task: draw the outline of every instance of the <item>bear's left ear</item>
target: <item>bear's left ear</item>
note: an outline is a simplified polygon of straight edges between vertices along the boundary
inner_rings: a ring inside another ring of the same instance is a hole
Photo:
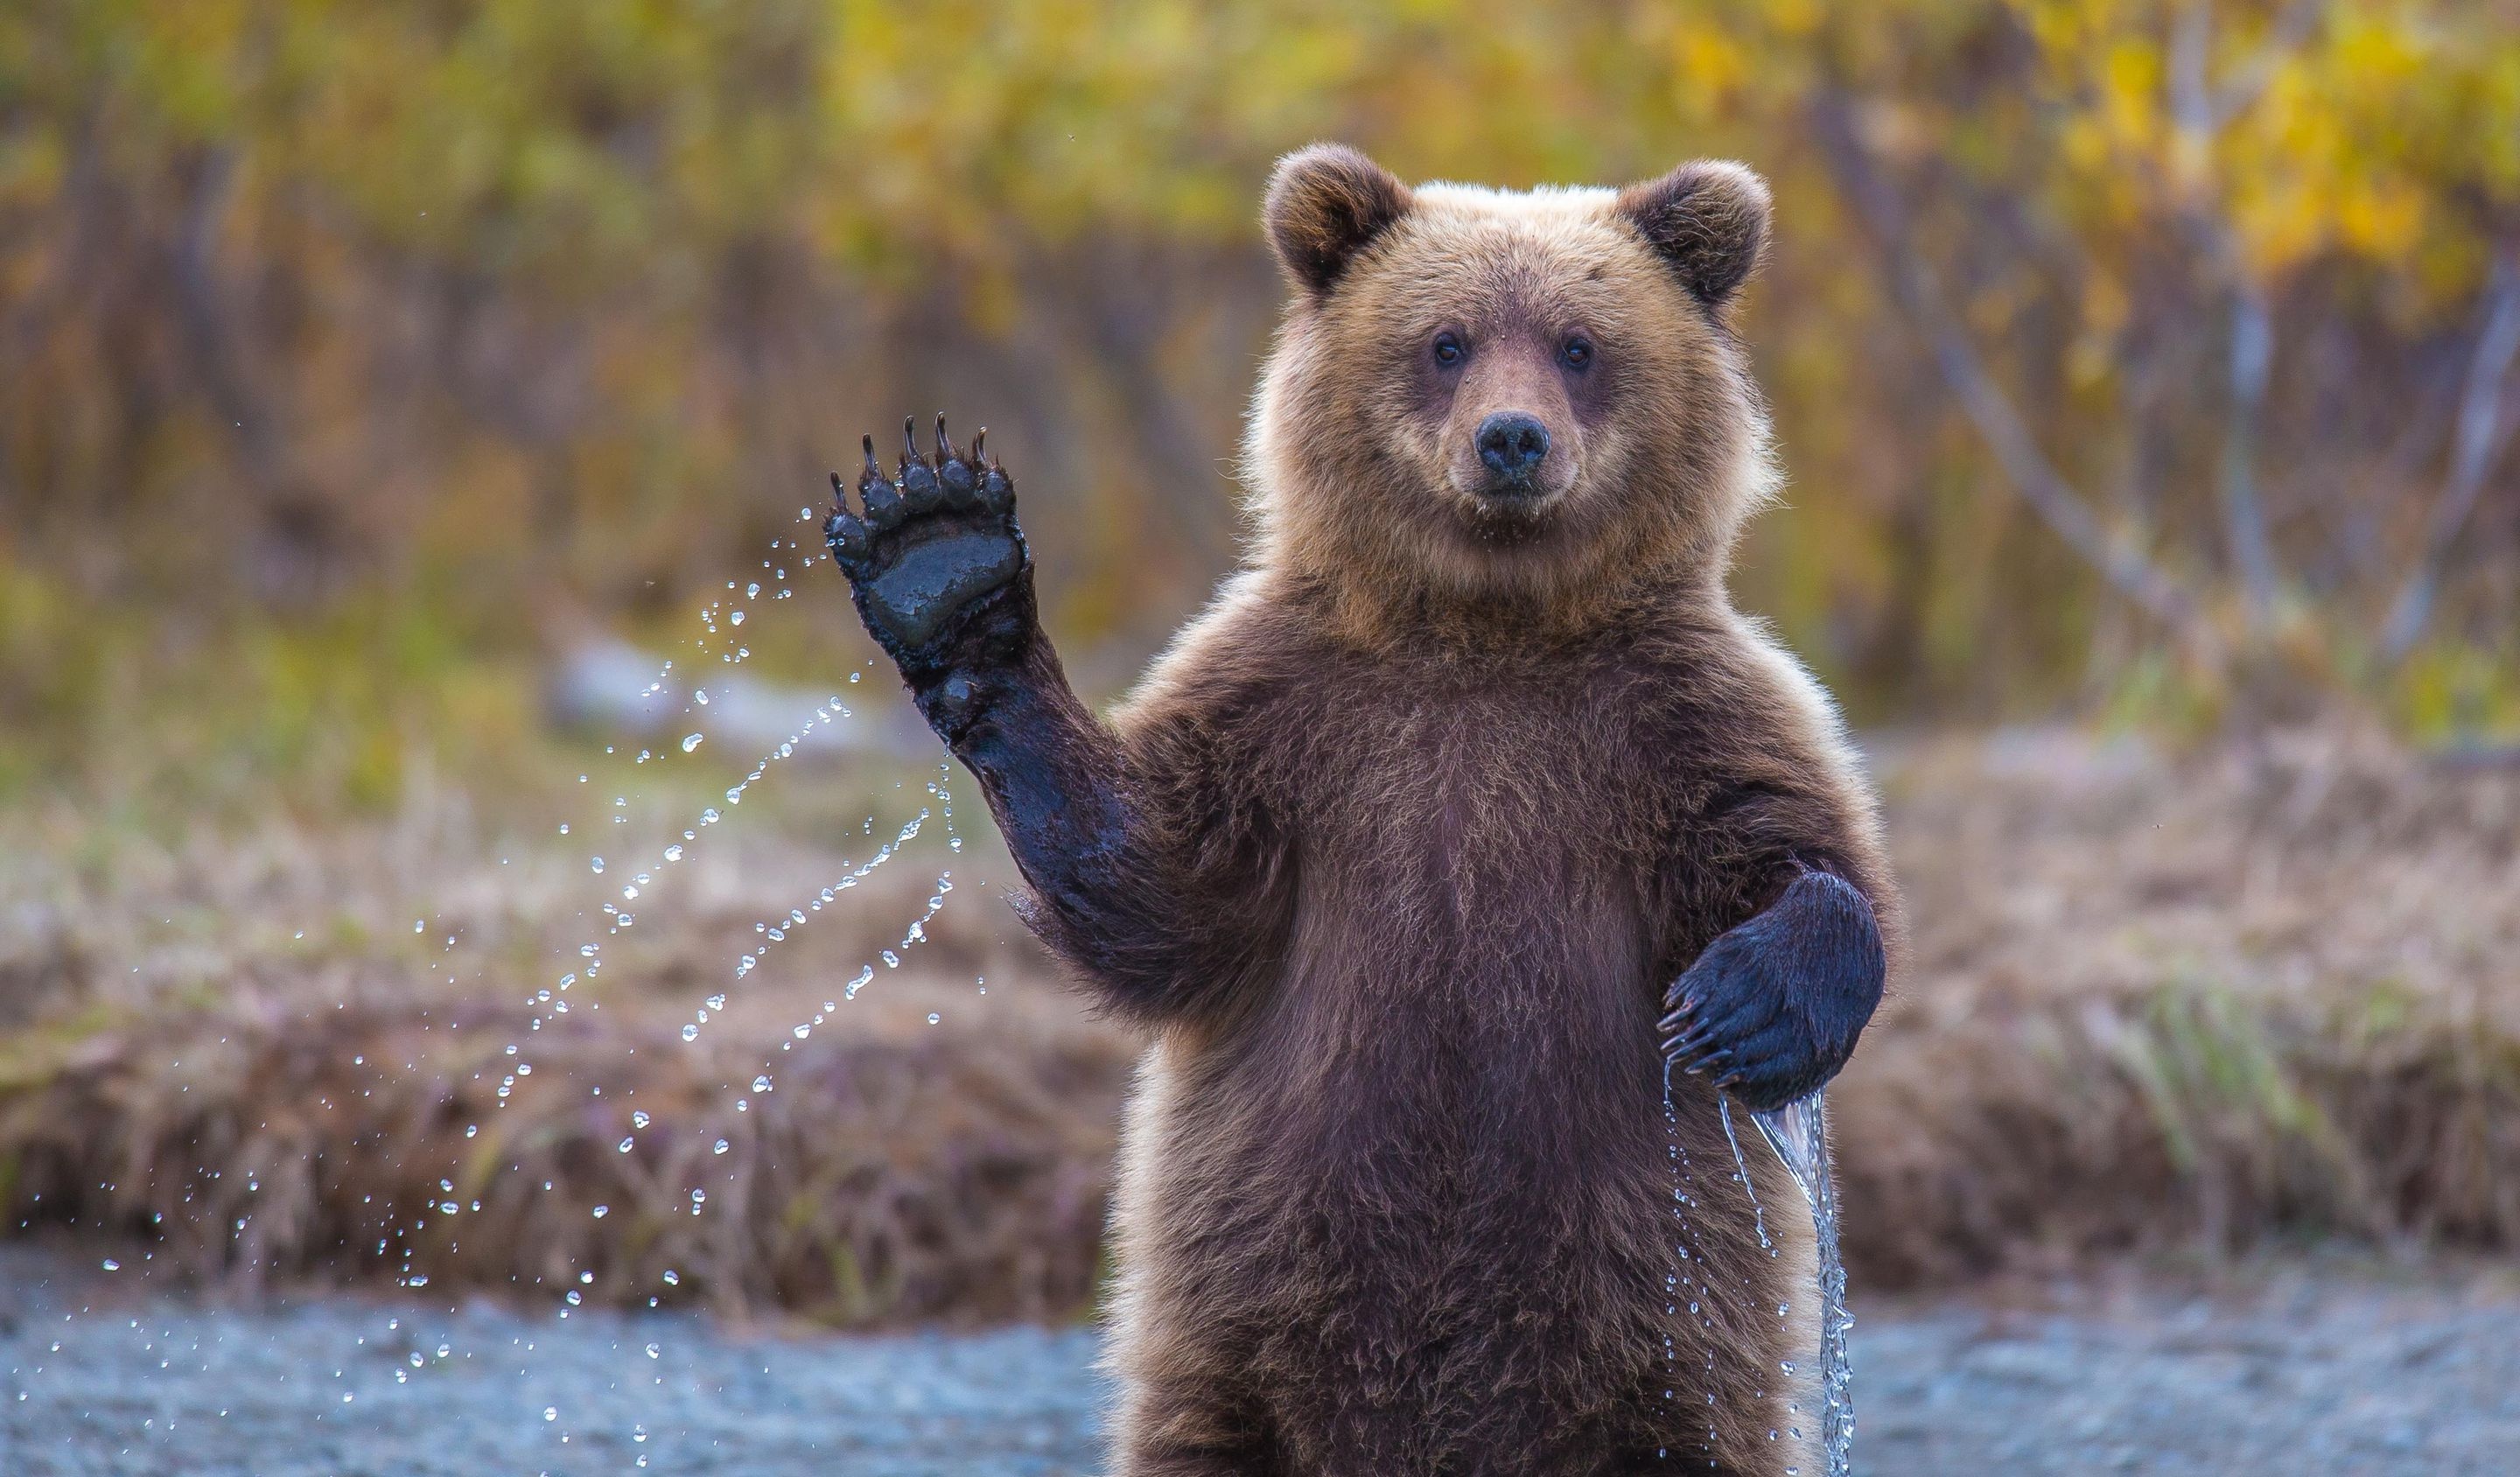
[[[1273,173],[1265,198],[1263,218],[1270,245],[1281,265],[1297,286],[1315,298],[1326,295],[1355,256],[1409,210],[1413,198],[1406,187],[1362,153],[1343,145],[1316,144],[1282,157]]]
[[[1763,179],[1743,165],[1725,160],[1701,160],[1683,165],[1659,179],[1628,187],[1616,198],[1615,212],[1635,227],[1702,303],[1713,309],[1727,302],[1762,262],[1769,232],[1772,197]]]

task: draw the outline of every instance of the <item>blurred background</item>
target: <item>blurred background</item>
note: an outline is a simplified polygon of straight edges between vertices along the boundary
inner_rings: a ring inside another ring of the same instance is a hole
[[[24,1239],[133,1252],[183,1288],[453,1287],[524,1300],[686,1305],[850,1327],[1079,1318],[1093,1309],[1112,1122],[1131,1044],[1072,1008],[992,892],[1012,879],[975,794],[902,711],[815,549],[825,471],[912,411],[984,425],[1022,480],[1051,629],[1089,698],[1111,698],[1237,559],[1236,440],[1282,294],[1254,221],[1271,160],[1315,138],[1357,143],[1405,178],[1616,184],[1705,155],[1745,159],[1776,187],[1776,252],[1741,320],[1776,418],[1787,498],[1755,525],[1733,586],[1836,691],[1876,764],[1919,933],[1916,967],[1836,1093],[1857,1288],[1941,1298],[1993,1275],[2228,1269],[2280,1247],[2458,1266],[2520,1235],[2520,18],[2507,0],[2310,3],[1924,0],[1567,4],[457,0],[22,0],[0,9],[0,1202]],[[659,877],[635,934],[615,883],[630,853]],[[612,967],[553,1004],[556,977],[598,937]]]

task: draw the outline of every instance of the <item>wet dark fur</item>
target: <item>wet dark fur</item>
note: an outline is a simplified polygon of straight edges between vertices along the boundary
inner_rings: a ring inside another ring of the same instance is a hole
[[[1106,1007],[1154,1038],[1127,1128],[1110,1358],[1123,1380],[1116,1473],[1431,1474],[1818,1470],[1809,1374],[1780,1371],[1813,1344],[1809,1219],[1765,1145],[1750,1144],[1768,1249],[1703,1079],[1677,1078],[1667,1129],[1658,1021],[1668,989],[1719,935],[1761,915],[1806,870],[1838,875],[1862,892],[1873,980],[1901,929],[1865,785],[1818,690],[1724,599],[1723,561],[1764,486],[1764,421],[1723,309],[1764,242],[1765,191],[1730,165],[1517,218],[1511,200],[1408,191],[1346,152],[1300,156],[1283,168],[1268,219],[1298,294],[1256,408],[1248,469],[1261,529],[1253,559],[1105,727],[1077,704],[1032,616],[1029,571],[955,614],[938,644],[911,649],[865,600],[887,556],[844,514],[833,543],[930,720],[979,777],[1034,894],[1027,918]],[[1542,397],[1578,470],[1537,512],[1504,515],[1461,489],[1461,436],[1490,397]],[[1463,314],[1492,355],[1431,395],[1415,355],[1430,314]],[[1614,349],[1600,381],[1549,378],[1557,315],[1575,314]]]

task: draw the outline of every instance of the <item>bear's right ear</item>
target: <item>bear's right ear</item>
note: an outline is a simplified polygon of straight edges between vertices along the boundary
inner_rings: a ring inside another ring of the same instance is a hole
[[[1744,165],[1723,160],[1701,160],[1683,165],[1658,179],[1629,187],[1617,196],[1615,212],[1631,224],[1699,300],[1711,309],[1723,306],[1761,263],[1768,239],[1772,198],[1764,181]]]
[[[1413,199],[1405,186],[1360,152],[1339,144],[1316,144],[1282,157],[1274,171],[1265,198],[1263,217],[1271,247],[1282,269],[1300,290],[1316,297],[1327,294],[1359,251],[1407,213]]]

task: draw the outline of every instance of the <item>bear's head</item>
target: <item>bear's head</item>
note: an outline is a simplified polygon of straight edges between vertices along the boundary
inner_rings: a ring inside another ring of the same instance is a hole
[[[1717,588],[1739,526],[1772,487],[1765,411],[1728,313],[1766,246],[1770,197],[1759,177],[1737,164],[1702,160],[1629,189],[1551,189],[1515,194],[1449,184],[1407,187],[1354,149],[1321,144],[1283,158],[1268,189],[1264,226],[1294,297],[1261,381],[1245,450],[1263,565],[1330,585],[1374,607],[1565,624],[1613,608],[1622,591]]]

